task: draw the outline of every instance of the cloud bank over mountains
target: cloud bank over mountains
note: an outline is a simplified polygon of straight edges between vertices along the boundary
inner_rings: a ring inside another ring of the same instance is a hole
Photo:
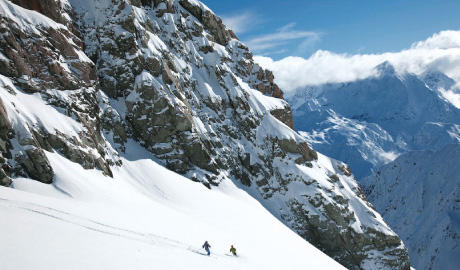
[[[276,61],[271,58],[263,56],[255,56],[254,58],[262,67],[273,71],[278,85],[285,91],[291,91],[303,87],[311,85],[318,85],[326,83],[338,83],[349,82],[377,75],[374,67],[385,61],[390,62],[399,73],[408,72],[419,75],[427,71],[439,71],[444,73],[456,81],[458,85],[454,88],[460,88],[460,31],[449,31],[451,30],[437,33],[425,40],[413,43],[410,48],[397,52],[392,52],[380,54],[358,54],[354,55],[346,54],[339,54],[328,51],[319,50],[307,59],[299,57],[289,57]]]

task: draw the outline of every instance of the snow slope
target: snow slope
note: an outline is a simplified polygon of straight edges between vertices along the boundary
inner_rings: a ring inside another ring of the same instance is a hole
[[[48,185],[22,178],[15,179],[11,188],[0,187],[0,225],[2,229],[0,236],[0,252],[6,260],[2,260],[2,269],[153,269],[273,269],[314,267],[318,269],[345,269],[340,265],[306,242],[276,219],[255,200],[228,181],[222,184],[218,190],[210,190],[198,183],[192,182],[162,167],[150,160],[134,158],[128,154],[123,160],[123,166],[114,171],[114,179],[103,176],[98,170],[87,170],[55,153],[46,153],[56,172],[54,184]],[[208,258],[201,246],[206,239],[211,244],[212,256]],[[231,243],[237,248],[239,257],[227,256]]]
[[[458,269],[460,262],[459,256],[460,252],[460,166],[460,145],[448,145],[439,151],[415,151],[402,155],[392,162],[381,167],[378,172],[362,180],[361,185],[368,198],[382,215],[391,227],[397,232],[409,249],[411,264],[415,269]]]

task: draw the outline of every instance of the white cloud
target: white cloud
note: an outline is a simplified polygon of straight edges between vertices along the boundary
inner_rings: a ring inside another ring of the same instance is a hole
[[[309,41],[309,44],[314,44],[320,40],[320,33],[309,31],[303,31],[292,29],[297,24],[291,23],[278,29],[276,32],[263,35],[257,37],[244,42],[251,50],[257,52],[261,52],[268,49],[272,49],[285,44],[290,41],[300,39],[304,39],[303,43],[307,44]]]
[[[313,49],[316,44],[321,40],[320,35],[312,35],[307,38],[300,43],[297,48],[297,55],[302,55],[306,52]]]
[[[264,53],[263,56],[271,55],[280,54],[284,53],[288,51],[287,49],[280,49],[282,50],[271,51]]]
[[[306,59],[299,57],[289,57],[276,61],[268,57],[262,56],[254,56],[255,60],[263,67],[273,71],[275,76],[275,80],[283,90],[289,91],[309,85],[314,85],[328,83],[336,83],[353,81],[375,75],[373,68],[384,61],[388,61],[393,64],[398,72],[408,72],[419,74],[427,70],[439,70],[460,83],[460,31],[444,31],[435,34],[426,40],[414,43],[410,48],[397,53],[371,54],[358,54],[354,55],[344,54],[338,54],[327,51],[320,50],[313,54],[310,58]]]
[[[431,37],[424,41],[417,42],[412,45],[411,48],[414,49],[441,49],[460,48],[460,31],[442,31],[442,32],[435,34]]]
[[[294,22],[292,22],[276,30],[279,32],[284,32],[289,31],[298,24]]]
[[[246,11],[239,14],[228,16],[221,16],[221,18],[224,24],[229,28],[236,34],[240,34],[248,31],[252,29],[253,26],[257,25],[260,21],[257,16],[251,12],[247,11]]]

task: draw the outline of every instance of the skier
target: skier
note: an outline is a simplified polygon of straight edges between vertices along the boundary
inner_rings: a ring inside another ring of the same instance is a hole
[[[231,253],[235,256],[237,256],[236,250],[233,245],[231,245],[230,252],[233,252]]]
[[[205,241],[205,242],[202,247],[207,251],[207,255],[210,256],[210,252],[209,248],[211,247],[208,242],[209,241]]]

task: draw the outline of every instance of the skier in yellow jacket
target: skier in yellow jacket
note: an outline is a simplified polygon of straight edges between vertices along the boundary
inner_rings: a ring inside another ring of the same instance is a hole
[[[233,245],[231,245],[230,252],[235,256],[237,256],[236,250]]]

